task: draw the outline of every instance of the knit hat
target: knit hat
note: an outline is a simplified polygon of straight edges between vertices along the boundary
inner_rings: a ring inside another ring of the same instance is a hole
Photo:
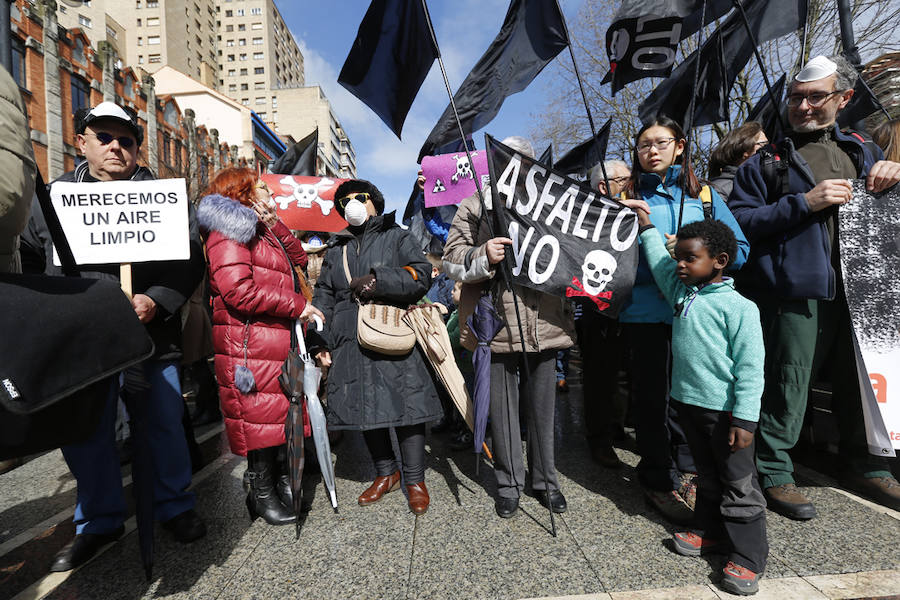
[[[366,180],[356,179],[352,179],[344,182],[334,192],[335,208],[343,219],[344,215],[344,210],[338,200],[350,194],[359,192],[368,193],[378,215],[380,215],[384,212],[385,202],[383,195],[374,184]]]

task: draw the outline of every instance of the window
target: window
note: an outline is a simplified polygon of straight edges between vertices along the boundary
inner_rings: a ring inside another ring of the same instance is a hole
[[[151,63],[160,63],[161,59],[160,54],[150,54],[148,58],[148,62]]]
[[[235,84],[230,84],[228,88],[229,93],[230,92],[234,92],[237,91],[237,85]]]
[[[247,106],[249,106],[250,102],[249,98],[243,98],[241,101],[242,105]]]
[[[230,39],[226,41],[226,46],[228,47],[232,47],[235,45],[235,41],[232,39]]]
[[[226,58],[227,62],[234,62],[235,60],[235,55],[233,54],[229,54]]]
[[[144,64],[144,59],[143,55],[139,55],[138,58],[138,64]]]
[[[139,18],[137,19],[136,20],[136,26],[138,27],[142,27],[142,20],[143,19]]]
[[[158,26],[160,25],[160,21],[159,17],[148,17],[146,20],[146,25],[149,27],[154,26]]]
[[[133,89],[135,82],[134,76],[129,73],[126,75],[123,86],[124,90],[124,98],[133,98]]]
[[[261,37],[254,37],[252,41],[252,44],[255,45],[262,45],[263,43],[263,38]]]
[[[90,107],[90,87],[88,83],[80,78],[75,76],[71,76],[71,91],[72,109],[74,115],[80,108]]]
[[[246,68],[241,68],[239,72],[239,75],[242,76],[246,76],[248,73],[248,69]]]
[[[255,100],[255,104],[258,105],[262,105],[266,104],[266,98],[264,97],[256,97]]]
[[[278,103],[277,100],[277,96],[272,96],[271,99],[271,104],[273,108],[277,108]]]
[[[226,10],[225,13],[226,18],[228,17],[232,17],[233,15],[233,11],[231,10]]]
[[[140,0],[136,0],[136,9],[140,9],[142,4]]]
[[[245,16],[245,10],[243,9],[238,9],[234,12],[236,12],[236,16],[242,17]]]
[[[261,90],[265,89],[265,82],[260,82],[258,81],[254,83],[254,89],[257,90]]]
[[[241,46],[246,46],[246,40],[245,38],[241,38],[240,40],[239,38],[238,45]]]
[[[235,69],[229,69],[227,73],[229,77],[231,77],[235,76],[236,72]]]
[[[26,74],[25,51],[25,47],[19,40],[14,37],[11,44],[12,52],[12,75],[19,86],[23,88],[27,88]]]
[[[228,25],[226,25],[226,32],[233,32],[234,28],[234,26],[230,24]]]
[[[258,8],[251,8],[251,15],[262,15],[262,8],[256,7]]]
[[[255,22],[257,23],[253,23],[251,27],[252,30],[259,30],[263,29],[263,24],[260,22]]]
[[[146,5],[147,8],[158,8],[158,0],[147,0]]]
[[[257,114],[264,122],[266,119],[267,113],[265,112],[258,112]]]
[[[278,116],[278,112],[273,110],[272,113],[272,121],[275,122],[277,121]]]
[[[83,40],[80,38],[76,38],[73,50],[72,57],[74,61],[83,64],[87,63],[85,56],[85,48]]]
[[[247,59],[247,54],[245,53],[241,53],[239,56],[239,60],[242,61],[246,61]]]
[[[263,60],[264,58],[264,53],[262,52],[254,52],[253,55],[253,59],[256,60]]]
[[[246,29],[246,24],[242,24],[244,23],[238,25],[238,31],[245,31]]]
[[[160,43],[160,36],[149,36],[147,39],[147,44],[150,45],[159,45]]]
[[[143,39],[142,37],[138,37],[137,40],[137,44],[138,46],[142,46],[143,44]]]
[[[241,86],[241,91],[245,91],[249,90],[249,85],[246,83],[242,83]]]
[[[263,74],[264,74],[264,68],[262,67],[258,67],[254,68],[254,74],[258,75]]]
[[[83,15],[79,14],[79,19],[78,17],[79,24],[83,26],[88,28],[92,28],[92,23],[91,19]]]

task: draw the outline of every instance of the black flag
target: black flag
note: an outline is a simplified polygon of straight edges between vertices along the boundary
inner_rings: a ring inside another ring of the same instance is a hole
[[[784,89],[786,81],[786,74],[783,74],[776,82],[772,88],[773,93],[778,100],[778,105],[773,107],[770,96],[766,90],[763,91],[762,95],[755,105],[750,110],[746,120],[760,123],[768,139],[774,141],[782,137],[784,132],[782,131],[781,122],[778,118],[778,112],[783,110],[783,105],[781,101],[784,95]]]
[[[487,136],[486,144],[491,179],[492,203],[501,233],[513,240],[510,255],[512,283],[562,297],[583,299],[594,303],[600,313],[614,318],[629,299],[636,272],[638,256],[638,222],[634,212],[617,202],[601,196],[585,182],[579,182],[526,157]]]
[[[422,2],[418,0],[373,0],[360,25],[356,38],[337,81],[372,109],[399,138],[408,112],[438,53],[428,26]]]
[[[290,148],[275,161],[270,169],[272,173],[299,176],[316,176],[316,163],[318,140],[317,129]]]
[[[583,175],[588,173],[594,166],[605,159],[608,144],[611,125],[611,119],[609,119],[594,136],[572,148],[553,166],[554,170],[567,174],[578,173]]]
[[[512,0],[500,32],[458,89],[454,97],[464,132],[469,135],[487,125],[498,113],[506,97],[525,89],[549,62],[568,45],[564,23],[556,2],[544,0]],[[418,159],[434,154],[436,147],[458,138],[460,134],[450,105],[443,113],[421,148]]]
[[[621,6],[606,34],[606,46],[611,68],[602,83],[612,82],[613,95],[630,82],[647,77],[669,77],[673,67],[678,43],[699,30],[704,0],[626,0]],[[725,15],[732,7],[731,0],[707,0],[705,24],[709,23]]]
[[[701,76],[697,90],[693,126],[705,125],[728,119],[727,107],[728,94],[741,70],[746,66],[754,52],[754,44],[747,32],[741,14],[735,10],[704,44],[700,52],[700,70]],[[674,70],[671,77],[659,84],[638,109],[643,123],[651,122],[657,114],[662,113],[686,125],[698,53],[696,50]],[[751,30],[759,43],[775,39],[798,29],[806,20],[807,0],[790,0],[775,3],[768,0],[749,0],[744,4]]]
[[[540,156],[538,160],[541,163],[552,167],[553,161],[553,155],[552,142],[548,146]]]
[[[860,77],[854,87],[854,94],[850,101],[839,113],[837,117],[837,122],[840,127],[848,127],[858,129],[864,129],[864,119],[875,112],[883,109],[881,104],[870,88],[864,83]]]

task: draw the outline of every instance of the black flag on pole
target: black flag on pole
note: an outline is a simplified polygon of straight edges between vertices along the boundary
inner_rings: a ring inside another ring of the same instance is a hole
[[[455,93],[454,98],[464,132],[469,135],[487,125],[498,113],[505,99],[509,96],[525,89],[541,71],[568,43],[562,16],[555,1],[539,0],[512,0],[500,32]],[[435,148],[459,137],[458,127],[454,117],[452,107],[448,105],[420,150],[418,160],[435,153]]]
[[[608,144],[611,125],[611,119],[608,119],[595,136],[588,139],[569,150],[553,167],[555,171],[567,174],[578,173],[583,175],[588,173],[594,166],[605,159]]]
[[[678,43],[699,30],[703,4],[702,0],[625,0],[621,6],[606,34],[606,46],[611,68],[602,83],[612,82],[613,95],[628,83],[646,77],[669,77],[674,64]],[[710,23],[726,14],[732,7],[731,0],[707,0],[705,24]]]
[[[356,38],[339,75],[338,82],[372,109],[400,139],[405,119],[418,92],[438,54],[428,26],[422,2],[418,0],[373,0],[360,25]]]
[[[755,46],[747,33],[741,14],[736,11],[729,16],[720,27],[703,45],[699,53],[701,79],[698,86],[693,125],[699,126],[727,120],[728,94],[738,75],[753,55]],[[685,123],[690,103],[695,65],[699,52],[695,51],[674,70],[671,77],[659,84],[638,109],[643,123],[651,122],[660,112],[681,123]],[[776,2],[765,0],[747,0],[744,5],[751,28],[759,43],[776,39],[798,29],[806,21],[807,0],[791,0]]]
[[[553,164],[553,154],[552,143],[548,145],[548,146],[540,156],[538,159],[539,162],[545,165],[552,166]]]
[[[783,106],[781,100],[784,96],[784,91],[786,80],[786,74],[783,74],[776,82],[773,86],[772,90],[775,97],[779,99],[779,105],[773,106],[767,90],[763,90],[762,95],[755,105],[750,110],[746,120],[760,123],[768,139],[772,141],[776,140],[782,137],[783,133],[781,126],[781,122],[778,118],[778,112],[782,110]]]
[[[854,94],[849,103],[838,113],[837,122],[840,127],[860,128],[858,124],[863,122],[866,117],[882,109],[882,105],[869,87],[864,83],[860,77],[854,87]]]
[[[630,296],[637,268],[638,252],[638,222],[634,212],[617,202],[598,195],[587,183],[576,181],[555,170],[551,170],[487,136],[486,142],[492,185],[492,209],[502,216],[499,220],[508,230],[501,233],[512,239],[512,283],[561,297],[582,298],[594,303],[600,312],[615,318]]]
[[[272,173],[299,176],[316,176],[316,162],[318,139],[317,128],[313,132],[295,144],[290,148],[275,161],[270,169]]]

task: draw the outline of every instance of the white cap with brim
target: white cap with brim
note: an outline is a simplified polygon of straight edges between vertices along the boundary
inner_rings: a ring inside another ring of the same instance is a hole
[[[837,64],[826,57],[820,55],[808,61],[793,80],[800,82],[809,82],[823,79],[837,72]]]
[[[104,101],[91,109],[82,119],[81,123],[77,125],[78,129],[77,133],[83,133],[86,127],[96,121],[103,119],[109,119],[121,122],[133,132],[140,146],[143,137],[143,133],[142,129],[134,117],[121,107],[114,103],[109,101]]]

